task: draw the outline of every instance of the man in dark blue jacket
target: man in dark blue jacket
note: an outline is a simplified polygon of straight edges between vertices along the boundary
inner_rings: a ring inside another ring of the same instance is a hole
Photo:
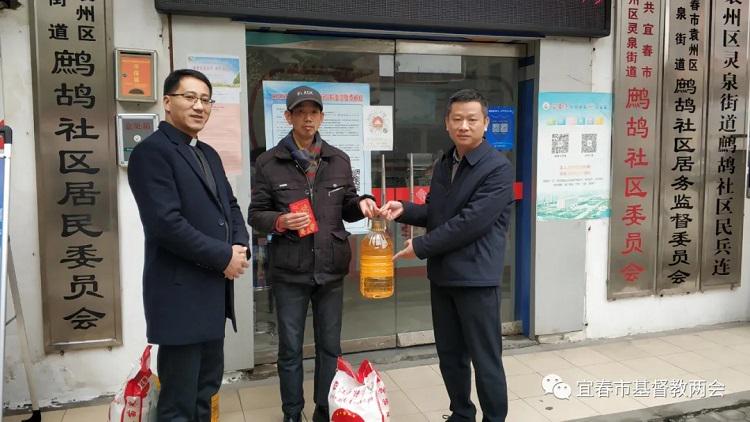
[[[191,70],[176,70],[165,79],[163,100],[167,120],[160,123],[158,130],[136,146],[129,159],[128,174],[129,183],[138,207],[145,234],[145,255],[143,277],[143,295],[148,341],[159,345],[157,361],[161,387],[157,408],[158,420],[174,422],[211,421],[212,401],[221,386],[223,370],[223,348],[226,318],[235,323],[233,300],[233,280],[241,275],[248,264],[246,254],[249,239],[243,217],[226,177],[219,155],[211,146],[197,140],[198,134],[208,120],[213,102],[211,84],[202,73]]]
[[[445,121],[447,131],[455,146],[436,161],[428,199],[424,205],[389,201],[380,210],[386,218],[403,223],[427,228],[426,234],[406,241],[405,248],[394,256],[394,260],[403,257],[427,258],[428,277],[431,282],[431,304],[435,338],[442,376],[450,399],[451,421],[475,421],[476,409],[470,399],[471,383],[470,361],[474,364],[477,391],[485,422],[504,421],[508,411],[506,381],[501,359],[500,286],[503,271],[506,237],[513,200],[512,191],[514,173],[511,163],[483,138],[489,123],[486,100],[478,91],[467,89],[456,92],[449,99]]]

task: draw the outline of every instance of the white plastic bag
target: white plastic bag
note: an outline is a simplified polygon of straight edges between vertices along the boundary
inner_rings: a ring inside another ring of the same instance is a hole
[[[356,374],[348,362],[339,356],[337,364],[337,371],[330,388],[328,399],[331,422],[390,422],[389,405],[385,386],[379,374],[368,360],[363,360]]]
[[[157,376],[150,370],[150,354],[152,346],[148,345],[145,349],[140,360],[140,366],[137,366],[132,370],[122,388],[118,391],[110,405],[109,412],[109,422],[157,422],[157,416],[156,409],[159,391],[159,382]]]

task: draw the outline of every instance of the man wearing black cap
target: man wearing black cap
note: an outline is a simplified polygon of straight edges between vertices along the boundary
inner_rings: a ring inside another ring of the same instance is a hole
[[[315,89],[301,85],[287,93],[285,118],[293,129],[276,146],[258,157],[248,221],[261,234],[271,233],[269,277],[275,295],[279,336],[278,367],[284,422],[299,422],[304,405],[303,388],[302,352],[306,314],[310,301],[313,308],[313,325],[316,351],[314,389],[315,412],[313,422],[329,421],[327,401],[328,391],[336,369],[337,357],[341,354],[340,341],[343,295],[343,278],[348,272],[351,255],[347,232],[342,220],[350,222],[372,217],[379,211],[370,195],[358,195],[353,180],[349,157],[342,151],[325,142],[317,132],[324,119],[322,98]],[[312,212],[293,212],[300,203]]]

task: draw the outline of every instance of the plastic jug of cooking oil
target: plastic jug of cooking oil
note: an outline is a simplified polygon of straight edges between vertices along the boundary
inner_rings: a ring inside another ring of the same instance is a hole
[[[360,244],[360,291],[363,297],[371,299],[380,299],[392,296],[394,288],[393,243],[386,230],[386,221],[381,218],[373,218],[371,222],[371,228],[369,232],[362,240]]]

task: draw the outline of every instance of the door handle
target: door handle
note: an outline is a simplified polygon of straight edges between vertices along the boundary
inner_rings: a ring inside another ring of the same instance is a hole
[[[523,200],[523,182],[517,181],[513,183],[513,186],[514,200],[517,201]]]
[[[410,202],[414,202],[414,154],[409,152],[409,198]],[[409,228],[409,239],[413,239],[414,226],[410,225]]]
[[[387,202],[386,170],[385,161],[385,154],[381,152],[381,206]]]

